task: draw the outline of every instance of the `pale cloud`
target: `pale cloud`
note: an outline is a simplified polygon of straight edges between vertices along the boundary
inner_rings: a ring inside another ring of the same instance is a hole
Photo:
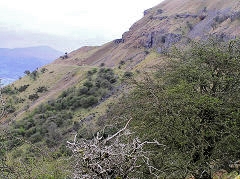
[[[122,33],[127,30],[132,24],[143,16],[143,12],[144,10],[160,3],[163,0],[146,0],[148,1],[126,0],[117,1],[109,0],[103,0],[99,1],[95,0],[69,0],[65,1],[55,0],[43,0],[39,1],[27,0],[9,0],[5,1],[0,1],[0,31],[1,33],[9,31],[12,33],[17,32],[14,36],[21,35],[26,35],[28,31],[31,34],[44,34],[48,36],[52,36],[63,39],[66,38],[69,46],[72,48],[78,48],[76,41],[79,41],[79,45],[84,45],[88,40],[95,46],[99,41],[99,44],[115,38],[120,38]],[[63,49],[62,45],[58,45],[58,43],[53,44],[54,39],[47,44],[59,49]],[[4,46],[0,38],[0,47]],[[31,40],[28,36],[27,38],[30,45]],[[37,44],[37,42],[33,40],[33,44]],[[75,41],[71,44],[71,40]],[[20,45],[20,42],[16,43]],[[46,38],[46,43],[48,43]],[[87,45],[92,45],[88,43]]]

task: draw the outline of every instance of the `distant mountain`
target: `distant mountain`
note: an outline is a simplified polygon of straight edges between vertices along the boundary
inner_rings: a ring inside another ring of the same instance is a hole
[[[55,59],[59,57],[63,53],[47,46],[38,46],[34,47],[20,48],[10,49],[4,48],[0,48],[0,79],[2,79],[2,83],[5,85],[10,83],[16,80],[20,77],[24,75],[24,71],[27,70],[33,71],[35,69],[51,62]]]

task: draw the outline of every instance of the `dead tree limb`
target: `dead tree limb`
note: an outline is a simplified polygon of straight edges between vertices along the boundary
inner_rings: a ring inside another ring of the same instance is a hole
[[[73,179],[84,178],[105,178],[130,178],[141,175],[140,168],[144,167],[149,169],[150,175],[157,176],[154,171],[159,171],[155,167],[151,165],[150,158],[151,151],[146,151],[144,146],[153,145],[162,147],[166,147],[165,145],[161,144],[157,141],[150,142],[148,141],[141,142],[138,138],[132,136],[132,135],[127,129],[131,119],[129,119],[123,128],[119,130],[114,134],[104,139],[99,133],[91,140],[87,140],[83,139],[77,140],[77,135],[74,136],[73,142],[67,142],[67,146],[72,150],[73,154],[72,159],[74,160],[73,171]]]

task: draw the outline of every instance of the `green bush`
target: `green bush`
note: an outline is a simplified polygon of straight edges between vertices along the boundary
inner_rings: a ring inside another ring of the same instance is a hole
[[[190,50],[186,51],[177,51],[173,56],[178,60],[172,59],[165,68],[160,68],[154,79],[148,76],[144,82],[139,82],[136,90],[121,101],[112,109],[112,114],[108,117],[124,116],[122,117],[133,118],[132,123],[132,130],[144,140],[157,140],[168,148],[153,149],[157,154],[152,156],[155,166],[159,170],[159,176],[166,178],[184,178],[188,174],[193,174],[196,178],[200,178],[201,174],[205,171],[209,176],[210,173],[220,169],[233,170],[235,168],[229,168],[230,161],[238,161],[240,157],[240,146],[239,142],[240,134],[238,130],[240,127],[240,87],[240,49],[240,41],[232,41],[227,44],[212,40],[204,43],[194,43]]]
[[[18,90],[20,92],[22,92],[26,90],[29,86],[29,84],[21,86],[20,86]]]
[[[8,102],[5,106],[5,111],[8,113],[13,113],[17,110],[16,109],[13,104],[9,103]]]
[[[92,87],[93,86],[92,82],[88,81],[87,80],[84,84],[84,86],[88,88],[88,89]]]
[[[128,71],[126,72],[125,72],[123,76],[129,78],[133,76],[133,73]]]
[[[38,99],[39,97],[37,93],[36,93],[29,95],[29,97],[28,98],[33,101]]]
[[[12,88],[11,86],[7,86],[3,88],[2,89],[2,93],[5,94],[11,95],[16,94],[17,94],[17,90]]]
[[[41,93],[48,91],[46,86],[41,86],[37,88],[37,94],[38,92]]]
[[[88,90],[88,87],[84,86],[80,88],[79,91],[79,95],[82,95],[87,94]]]
[[[30,74],[30,77],[34,80],[36,80],[38,76],[38,72],[39,71],[35,70]]]
[[[44,67],[44,68],[41,69],[41,73],[46,73],[44,72],[48,71],[48,69]]]

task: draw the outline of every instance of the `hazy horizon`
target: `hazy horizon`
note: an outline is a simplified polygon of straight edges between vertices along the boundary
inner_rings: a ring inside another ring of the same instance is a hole
[[[48,46],[57,50],[64,51],[71,51],[86,45],[101,45],[107,42],[121,37],[122,34],[129,29],[131,25],[142,17],[145,10],[159,4],[163,0],[151,0],[140,2],[135,0],[129,1],[125,0],[121,1],[112,1],[108,0],[98,1],[91,0],[82,2],[78,0],[70,0],[67,2],[60,2],[56,0],[49,1],[45,0],[39,1],[21,0],[23,1],[9,0],[0,2],[0,48],[20,48],[36,46]]]

